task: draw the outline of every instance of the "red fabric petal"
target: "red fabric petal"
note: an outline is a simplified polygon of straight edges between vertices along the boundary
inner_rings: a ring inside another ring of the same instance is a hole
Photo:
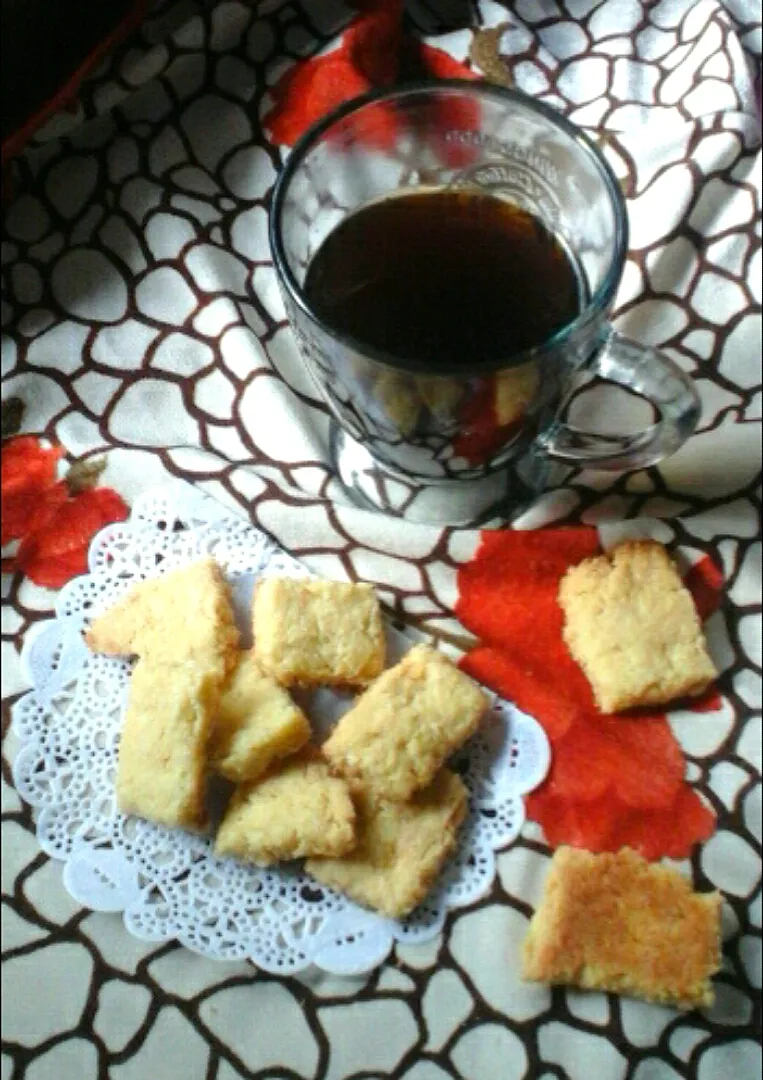
[[[646,859],[655,860],[665,857],[679,859],[687,858],[696,844],[706,840],[714,833],[716,822],[715,815],[702,801],[694,790],[687,784],[682,784],[672,804],[667,808],[616,813],[613,818],[613,829],[609,842],[613,851],[626,846],[640,852]]]
[[[373,0],[362,5],[366,13],[354,21],[345,33],[343,40],[343,48],[354,67],[372,86],[384,86],[393,83],[397,77],[400,65],[400,51],[403,37],[402,28],[403,0]]]
[[[273,90],[274,106],[265,118],[264,123],[272,141],[279,145],[293,145],[309,126],[344,102],[377,86],[390,85],[396,78],[399,70],[402,27],[402,0],[376,0],[363,5],[364,11],[351,25],[342,37],[339,48],[329,54],[298,63],[280,79]],[[362,137],[371,144],[383,148],[392,145],[396,132],[396,118],[393,111],[379,107],[369,114]]]
[[[422,42],[418,44],[418,51],[421,62],[432,77],[444,79],[464,79],[475,80],[480,77],[465,64],[455,59],[445,51]],[[475,112],[471,103],[462,103],[461,119],[467,124],[477,119],[479,114]],[[452,113],[454,120],[456,119],[456,113]]]
[[[56,496],[45,496],[49,489],[58,487],[56,480],[57,463],[63,452],[59,447],[44,448],[35,436],[21,436],[8,441],[3,447],[2,454],[0,487],[2,494],[2,505],[0,513],[0,542],[4,545],[14,540],[22,538],[32,527],[37,515],[45,512],[46,500],[54,500]]]
[[[111,522],[125,520],[129,512],[128,507],[117,493],[107,487],[87,490],[63,503],[38,529],[23,540],[16,557],[16,566],[38,585],[56,588],[60,587],[73,577],[87,570],[87,551],[92,537],[103,527]]]
[[[519,708],[539,719],[553,746],[564,736],[581,712],[581,704],[572,691],[568,694],[560,694],[557,686],[547,681],[547,675],[542,657],[524,657],[520,662],[507,651],[487,646],[481,646],[472,650],[461,662],[460,667],[477,680],[491,687],[503,697],[514,702]]]
[[[542,824],[548,843],[553,847],[564,845],[584,848],[595,853],[617,849],[613,840],[617,808],[611,797],[604,796],[581,803],[577,803],[556,796],[548,784],[526,796],[527,813],[532,819]]]
[[[26,575],[29,579],[39,586],[52,589],[59,589],[73,579],[86,573],[88,568],[87,553],[87,545],[79,551],[65,556],[58,556],[54,559],[48,557],[43,553],[32,558],[23,566],[16,564],[16,568]]]
[[[344,33],[337,49],[328,54],[298,63],[280,79],[272,91],[275,104],[263,121],[273,143],[292,146],[309,126],[344,102],[370,90],[393,85],[400,77],[402,67],[409,74],[429,75],[438,78],[475,78],[474,72],[442,51],[404,36],[402,26],[403,0],[366,0],[356,5],[361,11]],[[367,117],[361,136],[368,144],[384,149],[393,145],[399,126],[399,117],[392,108],[379,106]],[[479,120],[478,105],[470,103],[453,102],[444,104],[443,123],[449,128],[474,130]],[[445,141],[441,154],[452,164],[465,163],[474,149]]]
[[[56,465],[63,452],[60,447],[43,448],[36,436],[21,436],[12,439],[3,445],[0,469],[0,485],[3,497],[9,495],[44,489],[56,481]]]
[[[704,621],[718,609],[720,604],[724,582],[722,570],[713,561],[709,556],[703,556],[689,571],[683,581],[692,595],[700,620]]]
[[[684,703],[684,707],[696,713],[706,713],[719,711],[723,705],[723,699],[720,693],[713,686],[699,697],[691,699]]]
[[[263,120],[272,142],[278,145],[293,145],[310,126],[328,112],[349,98],[364,93],[370,85],[353,67],[341,50],[325,56],[305,61],[297,65],[284,75],[273,91],[275,105]]]
[[[482,533],[481,542],[471,562],[459,568],[457,581],[459,597],[456,606],[456,613],[462,624],[487,643],[495,643],[510,652],[525,650],[545,659],[551,647],[560,655],[568,655],[561,639],[562,615],[557,600],[558,582],[569,567],[600,552],[597,530],[593,528],[568,527],[550,530],[507,530]]]
[[[554,757],[551,772],[555,793],[561,797],[584,802],[609,793],[616,796],[624,805],[637,808],[670,807],[683,781],[685,766],[682,753],[664,717],[594,716],[580,715],[563,738],[554,748]]]
[[[56,511],[69,497],[65,482],[61,481],[41,490],[18,492],[2,496],[2,544],[21,538],[41,527],[50,515]]]
[[[647,859],[658,860],[664,857],[680,859],[688,857],[696,844],[709,838],[715,829],[716,817],[687,784],[682,784],[670,807],[651,810],[636,810],[627,808],[615,797],[608,795],[581,803],[557,797],[548,785],[526,796],[528,816],[542,824],[548,843],[553,847],[569,845],[595,852],[616,851],[626,846],[638,851]]]
[[[564,528],[547,531],[512,531],[484,533],[473,561],[459,569],[456,611],[461,623],[494,649],[487,653],[480,649],[465,659],[463,667],[540,720],[553,744],[566,733],[574,719],[594,707],[591,689],[580,668],[573,662],[562,639],[562,614],[557,601],[558,582],[569,566],[599,552],[598,534],[594,528]]]

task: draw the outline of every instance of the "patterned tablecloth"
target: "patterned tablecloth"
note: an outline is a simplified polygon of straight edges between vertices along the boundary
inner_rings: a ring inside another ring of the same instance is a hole
[[[760,1074],[761,974],[760,528],[761,192],[760,126],[755,84],[760,68],[760,4],[743,0],[519,0],[512,4],[423,0],[409,5],[410,24],[459,59],[467,58],[474,26],[507,23],[499,49],[516,85],[560,109],[601,140],[627,195],[633,245],[618,298],[617,328],[662,348],[694,375],[704,408],[698,431],[681,451],[660,467],[621,478],[576,472],[540,501],[525,524],[651,520],[645,528],[695,554],[711,554],[723,568],[726,592],[711,636],[725,707],[692,723],[673,719],[689,774],[718,814],[718,832],[684,867],[701,887],[719,886],[725,894],[724,958],[715,1007],[686,1015],[612,996],[528,987],[517,976],[516,950],[548,865],[548,849],[536,824],[499,857],[495,886],[483,900],[449,917],[444,934],[429,946],[399,946],[382,967],[367,976],[339,978],[314,971],[283,978],[199,957],[175,943],[144,943],[129,935],[118,916],[84,911],[63,888],[60,865],[39,852],[32,814],[11,786],[9,709],[26,688],[17,655],[30,626],[50,616],[54,595],[19,576],[3,575],[3,1080],[238,1080],[378,1080],[521,1080],[752,1079]],[[250,518],[319,573],[370,580],[397,611],[451,629],[459,565],[472,558],[480,538],[474,531],[403,525],[347,506],[327,467],[331,420],[304,373],[284,317],[267,244],[268,202],[282,156],[260,131],[269,88],[288,66],[330,44],[350,14],[337,0],[182,1],[156,5],[142,27],[84,86],[76,111],[55,117],[18,162],[3,228],[3,396],[24,400],[23,430],[60,443],[71,460],[108,455],[104,480],[128,499],[173,476],[188,480]]]

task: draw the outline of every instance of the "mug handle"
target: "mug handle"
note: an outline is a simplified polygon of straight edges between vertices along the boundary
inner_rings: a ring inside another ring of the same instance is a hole
[[[602,435],[582,430],[566,423],[557,416],[549,428],[538,436],[537,444],[544,453],[558,460],[601,470],[621,471],[648,467],[671,455],[687,440],[696,428],[700,414],[700,400],[694,384],[676,363],[652,348],[640,345],[612,330],[588,368],[593,374],[630,390],[652,403],[659,413],[659,419],[643,430],[626,435]]]

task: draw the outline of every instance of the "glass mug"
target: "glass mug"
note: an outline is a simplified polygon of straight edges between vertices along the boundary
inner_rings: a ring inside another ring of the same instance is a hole
[[[689,378],[667,357],[618,335],[607,322],[625,262],[628,240],[626,208],[617,180],[593,141],[556,111],[522,94],[480,82],[446,80],[371,93],[344,104],[311,128],[295,146],[276,184],[271,213],[271,248],[287,314],[310,374],[334,417],[331,451],[333,467],[354,502],[419,521],[471,523],[515,515],[545,486],[553,463],[623,472],[652,465],[675,451],[692,434],[699,416],[698,396]],[[304,288],[310,263],[325,239],[347,215],[381,199],[424,190],[476,192],[509,201],[539,220],[561,245],[579,279],[581,301],[577,315],[537,346],[486,365],[467,361],[452,370],[385,353],[332,327],[312,309]],[[652,404],[657,418],[647,428],[627,435],[604,435],[577,429],[564,420],[566,405],[584,373],[631,390]]]

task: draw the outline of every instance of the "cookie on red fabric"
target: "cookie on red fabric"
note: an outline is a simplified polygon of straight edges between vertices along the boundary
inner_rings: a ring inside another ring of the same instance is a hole
[[[691,596],[682,581],[678,570],[662,544],[649,540],[623,542],[605,554],[586,560],[570,569],[559,584],[559,602],[565,617],[563,637],[572,655],[585,672],[601,712],[613,713],[639,706],[667,704],[681,697],[701,694],[718,675],[707,649],[699,619]]]

